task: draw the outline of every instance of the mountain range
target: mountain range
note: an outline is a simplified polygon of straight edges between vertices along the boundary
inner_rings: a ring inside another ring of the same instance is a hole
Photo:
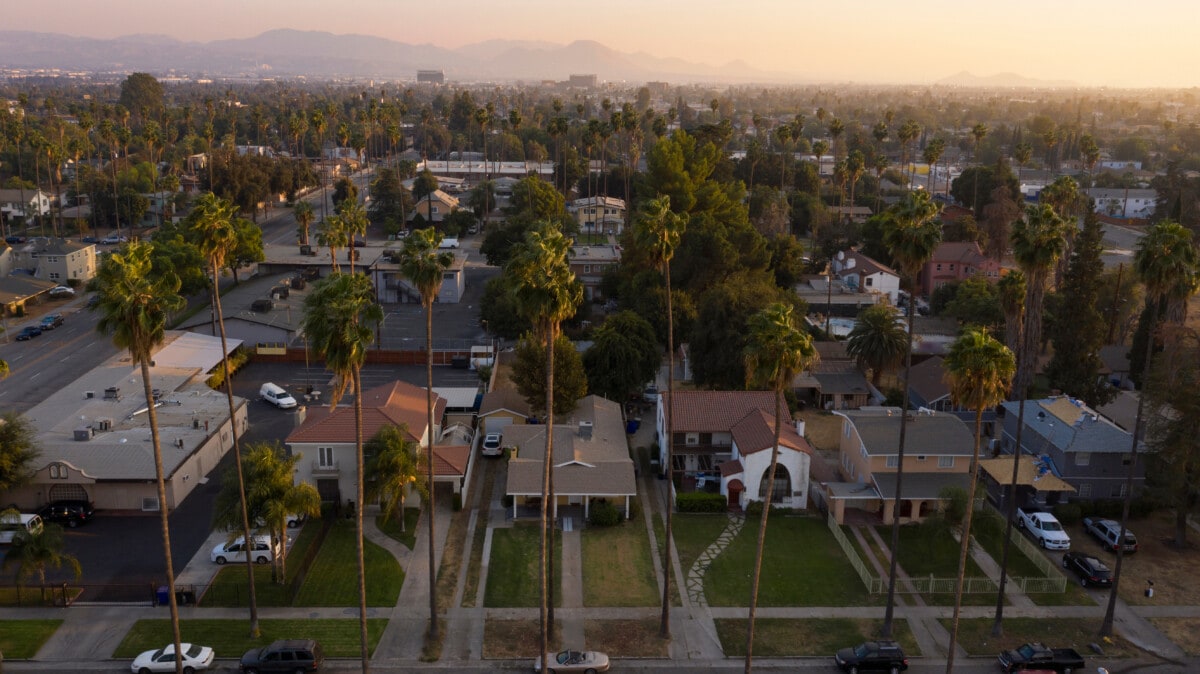
[[[1049,80],[1033,78],[1007,72],[986,76],[979,76],[966,71],[962,71],[938,80],[935,84],[944,86],[965,87],[974,87],[994,89],[999,88],[1076,88],[1078,84],[1068,80]]]

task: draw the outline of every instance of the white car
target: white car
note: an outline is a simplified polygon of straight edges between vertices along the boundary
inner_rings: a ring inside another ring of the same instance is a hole
[[[490,433],[485,436],[481,449],[482,456],[500,456],[502,453],[501,441],[502,443],[502,435],[498,433]]]
[[[246,562],[246,552],[243,537],[239,537],[232,542],[219,544],[213,548],[210,554],[210,561],[222,566],[228,562]],[[278,542],[274,550],[272,549],[269,536],[262,535],[253,537],[252,559],[255,563],[264,564],[271,562],[278,551]]]
[[[547,669],[552,674],[595,674],[609,671],[610,663],[608,656],[604,653],[593,651],[577,651],[567,650],[550,655],[553,661]],[[534,672],[542,672],[542,664],[541,657],[534,660]]]
[[[136,674],[148,674],[156,672],[175,672],[175,657],[174,644],[169,644],[161,649],[143,652],[134,659],[131,665],[131,671]],[[181,643],[183,673],[188,674],[200,670],[208,669],[212,665],[215,655],[212,648],[186,643]]]
[[[459,248],[459,241],[457,237],[447,237],[443,238],[439,246],[440,249],[455,249]]]
[[[262,385],[260,389],[260,396],[267,402],[281,409],[291,409],[296,407],[297,403],[294,397],[290,395],[287,391],[275,384],[268,382]]]
[[[100,243],[104,245],[114,245],[126,243],[128,240],[125,236],[110,235],[100,240]]]
[[[49,292],[50,297],[74,297],[76,293],[74,289],[68,286],[63,286],[62,285],[53,287]]]

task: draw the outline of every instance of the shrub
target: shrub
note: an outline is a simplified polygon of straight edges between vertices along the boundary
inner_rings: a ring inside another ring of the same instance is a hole
[[[725,512],[727,508],[727,498],[720,494],[713,494],[702,492],[693,493],[678,493],[676,501],[679,512],[702,513],[716,513]]]
[[[620,511],[611,503],[606,500],[601,500],[592,504],[590,510],[590,524],[601,527],[614,526],[620,523],[622,519]]]
[[[1082,519],[1082,510],[1079,504],[1073,503],[1062,503],[1057,505],[1053,508],[1053,512],[1056,518],[1065,526],[1077,524]]]
[[[967,507],[967,492],[960,487],[949,486],[942,489],[939,493],[939,498],[944,501],[942,514],[949,524],[956,526],[961,525],[965,518]]]

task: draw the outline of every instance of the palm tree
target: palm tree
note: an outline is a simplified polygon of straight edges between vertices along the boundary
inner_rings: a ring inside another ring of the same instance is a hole
[[[1018,164],[1018,184],[1020,185],[1023,180],[1023,171],[1024,167],[1030,160],[1032,156],[1032,144],[1023,141],[1015,145],[1013,149],[1013,158]]]
[[[289,516],[315,516],[320,514],[320,496],[313,485],[306,482],[295,482],[293,478],[297,464],[302,457],[298,454],[289,454],[277,443],[258,442],[253,444],[247,449],[244,459],[247,488],[246,498],[249,510],[254,514],[255,521],[267,529],[271,537],[272,550],[279,541],[281,553],[273,562],[273,575],[276,583],[286,583],[286,565],[287,555],[286,530]],[[235,528],[241,524],[240,520],[234,523]]]
[[[848,155],[846,162],[847,173],[850,184],[850,208],[852,209],[856,205],[855,192],[857,182],[860,180],[866,168],[864,155],[858,150],[855,150]],[[846,217],[852,218],[848,212]]]
[[[972,461],[970,466],[966,513],[961,532],[960,550],[954,609],[946,672],[950,674],[953,670],[965,573],[969,548],[979,465],[983,412],[1005,399],[1015,368],[1013,353],[984,330],[972,328],[963,333],[951,346],[945,363],[951,398],[957,406],[973,408],[975,412],[975,429]]]
[[[367,350],[374,337],[372,326],[382,320],[382,312],[376,300],[370,278],[366,275],[335,273],[318,282],[305,300],[304,330],[313,349],[324,357],[327,367],[336,375],[331,397],[331,408],[335,408],[346,389],[352,387],[354,394],[356,461],[356,556],[358,576],[361,652],[361,666],[364,673],[369,671],[369,663],[363,530],[364,467],[363,457],[361,368],[365,360]]]
[[[1005,319],[1005,345],[1015,353],[1019,352],[1023,332],[1024,312],[1025,281],[1023,273],[1018,270],[1013,270],[1002,277],[996,285]]]
[[[7,571],[10,566],[16,566],[16,578],[19,591],[34,574],[38,577],[42,603],[46,602],[46,580],[45,576],[47,568],[61,569],[66,564],[73,572],[77,582],[81,576],[81,567],[79,561],[73,556],[64,552],[63,530],[58,524],[46,523],[41,530],[36,533],[25,530],[18,530],[14,536],[3,560],[2,568]],[[10,509],[2,512],[0,516],[16,516],[15,510]]]
[[[210,297],[219,329],[222,354],[228,356],[226,331],[224,323],[219,287],[219,278],[229,256],[237,246],[237,237],[234,221],[237,211],[233,203],[207,192],[198,199],[195,207],[188,217],[188,234],[193,243],[208,263],[211,280]],[[232,380],[228,357],[222,357],[222,363],[224,384],[231,423],[232,445],[237,472],[242,529],[245,541],[252,541],[250,521],[246,499],[246,485],[242,463],[232,387]],[[255,588],[254,562],[247,553],[246,565],[249,601],[251,639],[260,636]]]
[[[923,154],[923,158],[929,167],[929,172],[927,182],[927,189],[932,195],[932,182],[935,168],[937,163],[944,151],[945,147],[945,139],[938,137],[933,139],[927,144]]]
[[[756,612],[767,523],[775,486],[784,408],[784,394],[797,374],[807,369],[816,357],[816,351],[807,332],[797,327],[791,306],[781,303],[774,303],[753,316],[748,322],[749,334],[744,353],[747,387],[769,387],[775,392],[774,439],[766,483],[768,491],[760,495],[763,505],[759,523],[748,619],[744,673],[749,674],[752,669],[752,652]]]
[[[905,354],[905,382],[897,454],[896,486],[892,516],[891,548],[888,595],[882,634],[886,638],[891,636],[893,618],[899,541],[899,531],[907,421],[909,402],[909,388],[907,384],[910,380],[917,277],[921,269],[930,258],[941,240],[941,227],[934,221],[940,209],[927,192],[910,192],[901,201],[886,212],[884,227],[884,242],[903,277],[909,281],[909,296],[907,348]]]
[[[354,244],[358,236],[365,236],[369,221],[362,203],[348,199],[337,205],[338,215],[344,227],[345,241],[349,248],[350,274],[354,273],[357,251]]]
[[[340,269],[336,254],[338,249],[350,247],[350,243],[345,220],[337,213],[321,220],[317,226],[317,238],[318,244],[329,248],[331,257],[331,265],[334,273],[338,273]]]
[[[549,589],[548,566],[553,557],[548,544],[548,529],[553,523],[550,518],[549,501],[553,459],[554,383],[554,344],[562,322],[574,315],[582,299],[582,288],[569,267],[570,241],[551,223],[541,223],[527,233],[524,242],[516,246],[505,270],[512,301],[518,314],[531,322],[535,336],[543,341],[546,351],[546,442],[544,458],[541,510],[540,569],[540,626],[539,659],[548,663],[551,625],[548,619],[549,605]]]
[[[854,327],[849,334],[846,347],[847,353],[857,359],[859,368],[869,367],[872,372],[872,384],[879,388],[884,370],[897,364],[905,354],[907,346],[907,336],[903,328],[897,321],[897,313],[894,307],[887,304],[878,304],[867,307],[859,313]]]
[[[873,157],[871,164],[871,168],[875,172],[877,180],[877,186],[875,202],[875,210],[877,214],[880,211],[882,183],[882,176],[889,166],[889,161],[885,153],[880,152]]]
[[[1025,405],[1040,344],[1044,295],[1050,273],[1063,249],[1062,220],[1048,204],[1028,207],[1024,218],[1015,222],[1011,236],[1015,258],[1022,272],[1025,283],[1020,349],[1017,354],[1017,368],[1014,386],[1019,402],[1012,475],[1008,495],[1008,509],[1005,535],[1001,558],[999,588],[992,634],[998,637],[1002,631],[1004,596],[1011,543],[1011,531],[1016,509],[1016,486],[1020,464]]]
[[[909,164],[909,145],[919,137],[921,132],[921,127],[914,119],[907,119],[901,126],[898,132],[897,137],[900,143],[903,168],[910,170],[911,177],[911,167]],[[911,184],[912,180],[910,176],[906,189],[911,189]]]
[[[668,383],[667,388],[668,403],[673,403],[674,372],[674,338],[673,307],[670,277],[670,262],[686,228],[686,218],[671,211],[669,196],[663,195],[647,203],[636,222],[634,236],[639,248],[647,253],[652,264],[660,270],[664,278],[667,315]],[[667,638],[670,634],[669,602],[670,598],[672,528],[674,504],[670,503],[666,509],[663,566],[664,583],[660,624],[660,636]],[[673,472],[672,442],[667,443],[664,470],[668,470],[673,489]],[[666,437],[672,438],[673,404],[667,404],[665,413]]]
[[[781,167],[781,178],[780,189],[781,201],[786,200],[786,170],[788,162],[786,155],[789,143],[792,139],[792,130],[790,125],[784,124],[778,127],[775,131],[775,135],[779,143],[779,152]]]
[[[112,335],[114,344],[129,351],[132,361],[140,366],[155,466],[157,491],[173,639],[176,654],[180,653],[180,634],[178,610],[174,588],[174,571],[171,553],[167,499],[157,413],[150,373],[150,365],[154,349],[162,343],[168,314],[182,309],[186,302],[178,293],[180,281],[172,271],[152,270],[151,259],[153,246],[148,243],[133,242],[107,257],[97,272],[98,303],[96,309],[102,315],[96,326],[99,333]],[[176,674],[181,674],[182,661],[176,657]]]
[[[314,210],[310,202],[301,200],[296,203],[293,209],[293,214],[298,226],[299,243],[302,245],[309,245],[310,226],[315,216]]]
[[[838,118],[834,116],[829,125],[829,131],[832,141],[833,150],[835,159],[839,153],[838,141],[844,132],[845,128],[844,123]]]
[[[1153,326],[1147,333],[1142,380],[1149,385],[1154,345],[1161,305],[1168,300],[1184,299],[1194,293],[1200,274],[1200,260],[1192,240],[1192,232],[1178,223],[1166,219],[1156,224],[1141,240],[1134,259],[1134,270],[1146,288],[1146,313]],[[1139,438],[1144,422],[1143,416],[1145,396],[1145,391],[1139,399],[1131,445],[1129,466],[1124,487],[1120,540],[1124,539],[1132,498],[1138,460]],[[1113,627],[1115,607],[1123,564],[1124,546],[1118,546],[1112,586],[1100,632],[1100,636],[1111,636]]]
[[[426,364],[427,384],[426,391],[428,438],[426,450],[428,521],[430,542],[429,549],[430,596],[430,638],[436,640],[438,636],[436,593],[436,574],[434,536],[434,482],[433,449],[435,442],[434,431],[432,366],[433,362],[432,335],[432,307],[442,283],[444,271],[455,261],[452,252],[439,250],[441,238],[436,229],[431,227],[415,231],[406,238],[401,252],[400,267],[403,274],[419,293],[425,313],[426,341]]]
[[[367,465],[367,470],[374,478],[367,486],[366,495],[369,501],[379,500],[381,507],[381,513],[385,522],[398,513],[401,531],[406,531],[405,504],[409,488],[415,488],[423,498],[428,498],[428,487],[418,480],[420,469],[417,453],[418,445],[406,438],[407,426],[403,424],[399,426],[387,425],[382,427],[366,445],[365,452],[371,457]]]
[[[973,145],[972,160],[977,162],[977,159],[979,146],[983,140],[989,133],[989,129],[987,125],[983,123],[976,123],[971,130],[971,135],[973,139]],[[978,213],[978,171],[976,171],[973,186],[973,194],[972,211]]]

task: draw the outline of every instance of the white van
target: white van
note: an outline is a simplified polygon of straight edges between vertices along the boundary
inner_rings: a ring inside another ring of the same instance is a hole
[[[36,514],[18,513],[20,514],[7,514],[0,518],[0,544],[11,544],[17,532],[24,530],[33,535],[41,533],[44,525],[41,517]]]
[[[282,388],[272,383],[268,382],[263,384],[260,390],[260,396],[267,402],[272,404],[281,409],[288,409],[295,408],[297,404],[296,400],[287,392]]]

